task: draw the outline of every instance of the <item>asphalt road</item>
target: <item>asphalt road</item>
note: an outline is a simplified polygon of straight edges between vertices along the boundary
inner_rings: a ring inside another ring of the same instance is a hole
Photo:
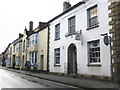
[[[57,90],[55,89],[59,90],[60,89],[64,90],[63,89],[67,90],[64,88],[68,88],[71,89],[69,88],[73,89],[77,88],[72,86],[62,84],[60,83],[55,82],[42,79],[38,78],[37,78],[23,74],[18,73],[10,71],[8,71],[4,69],[0,69],[0,89],[5,90],[7,89],[1,89],[4,88],[10,88],[7,90],[14,90],[16,88],[17,88],[16,90],[18,90],[19,87],[19,89],[22,88],[22,90],[29,88],[29,90],[33,89],[34,90],[35,90],[35,88],[38,90],[38,88],[42,88],[40,90],[50,89],[54,90],[53,89]],[[12,89],[10,89],[11,87]],[[80,90],[82,90],[81,88]]]
[[[17,73],[15,73],[5,70],[0,69],[0,89],[3,88],[37,88],[35,87],[40,88],[45,88],[45,86],[35,83],[29,81],[20,77]]]

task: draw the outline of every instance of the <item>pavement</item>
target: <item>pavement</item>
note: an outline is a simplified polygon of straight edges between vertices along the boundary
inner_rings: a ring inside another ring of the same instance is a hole
[[[100,88],[100,90],[104,89],[107,90],[105,89],[110,90],[120,90],[120,85],[118,83],[114,83],[110,81],[107,81],[95,79],[86,78],[80,77],[82,78],[78,77],[72,77],[61,75],[56,75],[48,73],[33,72],[32,71],[29,73],[25,73],[27,72],[23,70],[19,70],[3,67],[1,67],[1,68],[15,72],[24,74],[38,78],[52,81],[64,84],[73,86],[79,88],[87,89],[91,89],[91,90],[95,89],[99,90]]]

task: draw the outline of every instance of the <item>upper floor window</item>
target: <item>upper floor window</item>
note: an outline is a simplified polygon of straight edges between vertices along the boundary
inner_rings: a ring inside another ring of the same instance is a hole
[[[35,42],[37,45],[38,41],[38,35],[36,33],[35,38]]]
[[[28,46],[30,46],[34,45],[38,43],[38,35],[36,34],[31,35],[28,39]]]
[[[12,47],[9,48],[9,53],[12,53]]]
[[[16,50],[17,52],[20,51],[20,45],[22,44],[18,43],[16,45]]]
[[[68,19],[68,34],[73,34],[75,31],[75,16]]]
[[[88,50],[89,62],[88,60],[89,64],[99,64],[101,62],[100,59],[100,44],[99,40],[95,40],[97,41],[92,41],[88,43]]]
[[[54,51],[54,58],[55,60],[54,59],[55,65],[59,65],[60,63],[60,48],[56,49]]]
[[[23,52],[25,49],[25,39],[23,42]]]
[[[13,52],[15,52],[15,44],[13,47]]]
[[[55,25],[55,39],[60,39],[60,24],[56,24],[58,25]]]
[[[32,39],[32,44],[34,44],[34,39],[35,39],[33,34]]]
[[[98,25],[98,14],[97,5],[93,6],[92,8],[90,8],[87,10],[88,14],[88,29],[89,27],[93,27],[97,25]]]

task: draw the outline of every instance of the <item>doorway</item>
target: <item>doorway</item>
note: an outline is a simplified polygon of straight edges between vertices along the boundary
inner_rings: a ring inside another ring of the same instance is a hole
[[[43,70],[44,68],[44,55],[41,55],[40,62],[40,69]]]
[[[75,45],[73,44],[71,44],[68,48],[68,74],[77,74],[77,50]]]
[[[15,60],[15,55],[13,55],[13,59],[12,68],[15,68],[16,63]]]
[[[22,61],[22,67],[23,69],[25,67],[24,63],[25,64],[24,56],[23,54]]]

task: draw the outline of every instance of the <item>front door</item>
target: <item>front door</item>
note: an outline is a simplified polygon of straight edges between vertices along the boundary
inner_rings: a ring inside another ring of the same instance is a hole
[[[44,66],[43,63],[44,59],[44,55],[41,55],[40,62],[40,69],[43,70],[44,69],[43,66]]]
[[[23,54],[22,61],[22,68],[24,68],[24,56]]]
[[[77,72],[77,57],[76,46],[73,44],[71,44],[68,49],[68,74],[76,74]]]
[[[13,59],[12,68],[15,68],[15,63],[16,65],[15,59],[15,55],[13,55]]]

